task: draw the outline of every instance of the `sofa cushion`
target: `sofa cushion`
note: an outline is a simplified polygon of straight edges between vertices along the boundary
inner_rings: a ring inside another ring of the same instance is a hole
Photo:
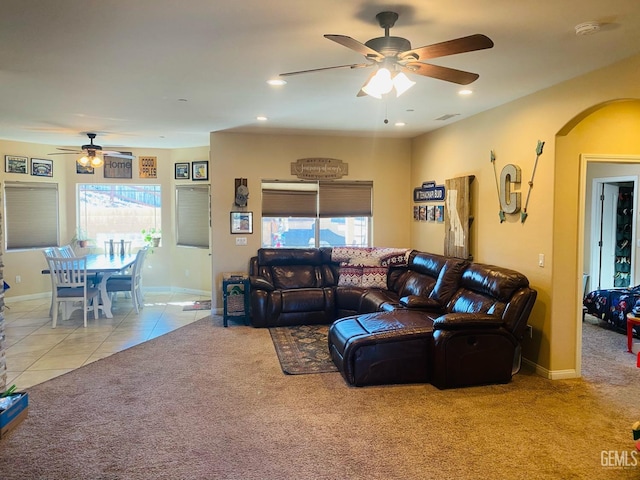
[[[503,302],[508,301],[512,296],[516,290],[529,286],[528,279],[521,273],[505,268],[487,264],[471,263],[465,270],[462,276],[461,285],[465,288],[491,296]]]
[[[318,287],[318,272],[315,267],[308,265],[287,265],[283,266],[277,265],[271,267],[273,283],[276,289],[286,289],[309,288]]]

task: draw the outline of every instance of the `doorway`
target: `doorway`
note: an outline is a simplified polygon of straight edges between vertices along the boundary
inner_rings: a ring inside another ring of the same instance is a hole
[[[594,178],[592,182],[591,234],[590,243],[591,247],[588,290],[594,290],[629,287],[635,284],[635,267],[636,223],[635,207],[637,196],[637,176],[623,176],[619,177],[606,177]]]

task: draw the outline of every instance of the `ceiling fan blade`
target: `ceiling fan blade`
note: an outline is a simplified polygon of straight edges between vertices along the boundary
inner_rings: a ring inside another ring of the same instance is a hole
[[[368,67],[374,64],[346,64],[348,65],[343,65],[327,67],[312,69],[308,70],[298,71],[283,73],[279,74],[279,76],[291,76],[300,74],[311,73],[321,71],[336,69],[347,68],[351,68],[351,69]]]
[[[324,37],[353,50],[363,55],[369,59],[374,60],[380,61],[384,59],[384,55],[356,40],[348,36],[342,35],[325,34]]]
[[[400,53],[397,57],[401,60],[411,60],[412,56],[416,60],[422,61],[428,59],[474,51],[491,48],[495,45],[492,40],[486,36],[481,34],[475,34],[469,36],[417,48]]]
[[[411,62],[401,69],[407,73],[413,73],[446,81],[462,85],[467,85],[473,82],[479,78],[478,74],[441,66],[417,62]]]
[[[132,159],[137,158],[133,155],[124,153],[116,151],[102,151],[103,156],[115,157],[119,158]]]
[[[73,153],[82,153],[82,151],[81,150],[65,148],[57,147],[58,150],[65,151]]]
[[[83,152],[69,151],[67,152],[56,152],[46,154],[48,155],[68,155],[75,154],[77,155],[82,153]]]

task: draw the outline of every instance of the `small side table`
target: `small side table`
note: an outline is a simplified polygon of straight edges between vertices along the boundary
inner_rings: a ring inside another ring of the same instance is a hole
[[[249,298],[250,282],[247,274],[240,273],[223,273],[223,292],[224,306],[223,325],[227,328],[229,319],[244,320],[245,324],[248,324],[250,319],[250,296]]]
[[[633,333],[633,327],[640,324],[640,317],[635,317],[632,313],[628,313],[627,316],[626,329],[627,327],[627,340],[628,352],[632,353]]]

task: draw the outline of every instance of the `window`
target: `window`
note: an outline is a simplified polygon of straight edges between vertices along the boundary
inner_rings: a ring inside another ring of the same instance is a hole
[[[29,182],[6,182],[4,187],[5,199],[5,217],[6,249],[21,249],[57,246],[59,241],[58,200],[58,185],[53,183]]]
[[[161,230],[161,185],[79,184],[77,190],[77,205],[78,233],[87,236],[99,249],[111,240],[118,241],[123,240],[132,242],[132,247],[142,247],[144,243],[141,231],[153,228],[157,231]]]
[[[372,210],[372,182],[262,182],[262,247],[304,247],[327,246],[369,246]]]
[[[209,248],[209,232],[210,220],[209,207],[210,203],[209,196],[209,188],[207,185],[199,186],[181,185],[176,187],[176,227],[177,245],[205,248]]]

